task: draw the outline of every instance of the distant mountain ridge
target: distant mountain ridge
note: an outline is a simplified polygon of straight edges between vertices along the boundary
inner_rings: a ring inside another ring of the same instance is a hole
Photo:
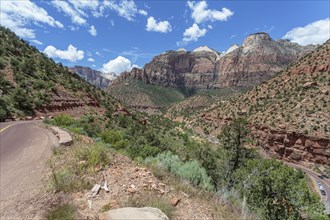
[[[154,57],[152,61],[146,64],[142,69],[134,68],[129,72],[122,73],[117,79],[120,80],[129,78],[133,79],[137,79],[147,83],[169,87],[185,87],[208,88],[241,87],[248,87],[256,85],[270,78],[296,60],[316,48],[314,45],[302,46],[287,40],[274,40],[266,33],[257,33],[250,35],[246,38],[241,46],[233,45],[224,53],[218,52],[205,46],[199,47],[192,51],[187,51],[182,48],[176,51],[167,51]]]
[[[81,66],[76,66],[68,68],[72,71],[76,73],[83,78],[88,82],[91,84],[96,86],[102,89],[106,88],[111,85],[113,79],[114,80],[116,77],[117,76],[113,73],[103,73],[99,71],[93,69],[89,67]]]

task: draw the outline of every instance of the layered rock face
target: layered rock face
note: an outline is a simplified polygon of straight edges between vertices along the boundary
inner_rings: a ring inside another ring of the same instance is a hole
[[[140,69],[134,68],[129,72],[121,74],[120,78],[122,79],[131,78],[141,80],[147,83],[169,87],[181,87],[185,86],[201,88],[205,88],[216,79],[216,75],[214,71],[216,61],[220,55],[213,51],[204,51],[188,52],[181,50],[179,51],[169,51],[153,58],[151,62],[146,64],[142,70]]]
[[[113,78],[106,77],[102,72],[92,69],[88,67],[78,66],[73,66],[75,67],[71,67],[70,70],[76,73],[83,78],[88,82],[91,84],[103,89],[111,85],[112,79]]]
[[[292,162],[301,162],[299,161],[311,162],[317,164],[330,165],[330,140],[325,137],[317,137],[294,132],[294,131],[277,130],[273,130],[265,126],[256,126],[251,128],[252,132],[251,133],[259,142],[268,153],[277,157],[277,158],[286,160]]]
[[[169,51],[155,57],[151,62],[146,64],[142,70],[134,69],[130,72],[123,73],[119,79],[131,78],[138,79],[148,83],[164,86],[179,87],[213,88],[234,87],[247,87],[257,85],[273,76],[276,73],[284,69],[291,63],[301,57],[315,48],[315,46],[308,46],[304,47],[286,40],[273,41],[267,33],[257,33],[249,36],[244,40],[242,46],[234,45],[229,48],[225,53],[220,53],[207,47],[200,47],[191,52],[180,49],[177,51]]]
[[[258,33],[249,36],[245,39],[241,47],[239,47],[221,58],[216,64],[215,70],[218,74],[218,80],[216,83],[215,87],[226,87],[235,86],[244,87],[253,86],[269,79],[276,73],[286,68],[288,65],[304,55],[308,52],[312,51],[315,47],[311,46],[304,47],[284,40],[275,41],[270,38],[268,34],[264,33]]]

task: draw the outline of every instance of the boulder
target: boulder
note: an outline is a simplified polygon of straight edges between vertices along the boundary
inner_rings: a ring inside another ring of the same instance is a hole
[[[122,219],[129,220],[169,220],[169,219],[161,210],[157,208],[147,207],[139,208],[128,207],[124,208],[114,209],[103,213],[99,215],[99,219],[102,220],[124,220]]]
[[[67,132],[57,127],[51,127],[52,132],[54,133],[59,140],[59,144],[61,145],[68,146],[72,144],[73,142],[73,140],[70,134]]]

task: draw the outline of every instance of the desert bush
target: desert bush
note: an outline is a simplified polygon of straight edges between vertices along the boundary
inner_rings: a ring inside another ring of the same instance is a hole
[[[96,144],[98,145],[86,146],[82,146],[76,149],[74,153],[78,161],[86,161],[80,165],[86,169],[87,168],[94,168],[97,166],[102,166],[106,165],[109,161],[110,160],[107,155],[106,152],[105,146],[101,144]]]
[[[51,119],[51,124],[58,126],[71,126],[75,124],[76,122],[76,120],[71,117],[71,116],[63,114],[60,115],[56,116],[55,116],[52,121]]]
[[[215,188],[212,184],[211,178],[207,175],[206,170],[198,164],[196,160],[185,162],[181,161],[179,157],[175,155],[170,152],[166,152],[153,157],[146,158],[145,162],[148,164],[155,164],[172,173],[180,177],[189,181],[193,184],[202,188],[209,190],[213,190]]]
[[[122,139],[123,141],[123,133],[121,131],[117,131],[110,129],[108,129],[104,131],[100,134],[100,136],[105,143],[111,144],[115,144],[121,141]]]

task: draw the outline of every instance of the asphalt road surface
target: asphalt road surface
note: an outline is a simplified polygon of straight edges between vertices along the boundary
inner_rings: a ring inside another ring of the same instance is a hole
[[[0,219],[11,218],[11,219],[32,218],[36,216],[29,214],[38,212],[32,204],[32,200],[41,195],[42,182],[49,171],[46,164],[51,155],[51,148],[57,145],[57,139],[51,132],[41,127],[41,122],[30,121],[28,122],[22,122],[0,123],[0,168],[1,172],[0,181]]]
[[[319,178],[320,174],[319,174],[316,172],[301,165],[285,162],[284,163],[291,167],[299,169],[306,173],[312,180],[316,182],[317,179],[323,186],[326,193],[326,195],[321,195],[319,190],[318,188],[318,192],[320,195],[322,200],[325,205],[327,214],[330,214],[330,180],[325,178],[323,179]]]

